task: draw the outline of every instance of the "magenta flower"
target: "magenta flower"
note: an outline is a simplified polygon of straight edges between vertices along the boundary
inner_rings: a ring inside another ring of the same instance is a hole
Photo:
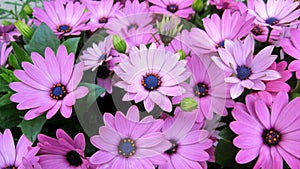
[[[66,168],[81,169],[89,169],[89,162],[84,156],[85,143],[85,139],[83,133],[80,133],[75,136],[74,140],[64,131],[62,129],[58,129],[56,132],[57,139],[49,137],[45,135],[41,134],[38,135],[38,141],[39,141],[37,145],[40,149],[39,153],[39,162],[42,168],[45,169],[63,168],[68,169]]]
[[[83,75],[84,62],[80,62],[74,66],[74,53],[68,54],[65,46],[61,45],[58,49],[56,56],[55,55],[51,48],[46,48],[45,53],[45,60],[42,56],[35,52],[31,53],[33,64],[26,62],[21,63],[24,70],[15,70],[14,75],[22,82],[14,82],[9,85],[11,89],[17,92],[10,97],[11,101],[18,103],[17,108],[18,110],[30,109],[24,117],[27,120],[32,119],[48,111],[46,117],[48,119],[52,118],[57,113],[58,109],[65,118],[69,118],[72,113],[72,107],[75,103],[77,99],[84,97],[88,93],[88,89],[86,87],[78,85]]]
[[[20,34],[19,32],[13,24],[6,26],[0,24],[0,42],[8,42],[15,41]]]
[[[0,40],[0,53],[1,51],[0,56],[0,66],[6,65],[5,64],[6,62],[11,51],[12,51],[12,47],[8,47],[9,44],[5,42],[1,42]]]
[[[261,99],[256,99],[250,95],[246,97],[246,105],[242,104],[237,104],[233,110],[232,114],[236,121],[230,122],[230,127],[238,136],[233,141],[235,146],[241,149],[236,156],[236,161],[241,164],[247,163],[253,160],[258,156],[254,169],[264,168],[281,169],[283,168],[283,160],[292,168],[300,168],[300,147],[299,136],[300,130],[299,126],[300,120],[300,116],[299,112],[300,98],[297,98],[289,102],[288,94],[284,92],[280,92],[275,99],[273,104],[269,110],[266,104]]]
[[[37,18],[37,19],[33,21],[38,25],[42,22],[46,23],[53,31],[56,35],[60,36],[79,35],[80,35],[81,31],[84,31],[90,28],[86,25],[86,22],[90,19],[90,14],[89,12],[85,12],[85,6],[79,3],[80,2],[75,2],[69,1],[64,4],[63,0],[56,0],[54,1],[44,1],[44,10],[39,8],[34,8],[33,16]]]
[[[98,165],[98,168],[124,169],[135,168],[144,168],[155,169],[154,165],[166,162],[162,155],[163,152],[168,149],[171,145],[164,137],[164,135],[159,131],[163,124],[163,120],[154,120],[152,116],[148,116],[139,122],[139,112],[137,106],[133,106],[128,110],[126,118],[120,111],[116,113],[115,117],[108,113],[104,113],[104,120],[105,126],[99,127],[99,135],[91,136],[91,143],[96,147],[100,149],[89,159],[92,164]]]
[[[225,107],[226,103],[226,98],[229,98],[229,87],[225,85],[224,79],[225,75],[222,70],[214,63],[209,59],[201,59],[197,56],[192,56],[188,63],[188,67],[191,71],[192,75],[189,84],[184,84],[186,91],[183,95],[172,98],[173,104],[177,104],[184,98],[194,98],[198,105],[197,114],[198,112],[197,122],[201,122],[203,120],[203,116],[210,120],[213,118],[214,113],[217,113],[218,115],[225,116],[227,115],[227,111]]]
[[[193,125],[194,125],[197,114],[196,112],[182,112],[178,107],[175,111],[176,117],[175,115],[175,120],[171,119],[167,119],[162,130],[165,135],[166,139],[167,139],[172,143],[172,147],[166,151],[165,151],[164,155],[168,160],[168,162],[159,166],[160,169],[172,169],[170,168],[178,169],[187,168],[196,169],[200,169],[204,166],[206,166],[206,162],[210,157],[206,150],[212,146],[212,140],[209,139],[209,132],[205,130],[192,130]]]
[[[101,28],[106,24],[116,19],[116,13],[120,10],[121,6],[119,2],[118,2],[114,4],[114,1],[112,0],[100,1],[100,2],[88,0],[83,0],[84,3],[88,9],[91,13],[91,17],[89,22],[88,24],[92,29],[92,31],[94,31],[99,28]]]
[[[182,32],[180,33],[175,37],[174,38],[168,45],[166,48],[168,51],[175,53],[180,51],[185,52],[183,53],[187,56],[190,56],[191,54],[191,50],[189,46],[188,47],[189,36],[189,32],[186,30],[182,30]]]
[[[124,101],[128,101],[133,100],[137,103],[143,101],[146,111],[149,112],[153,109],[155,104],[157,105],[165,111],[169,112],[172,111],[172,105],[170,100],[167,96],[179,96],[185,92],[184,88],[179,85],[183,82],[190,76],[190,72],[186,71],[186,61],[184,60],[179,61],[179,55],[177,52],[176,54],[166,51],[162,45],[157,48],[155,44],[151,44],[149,49],[144,45],[140,45],[139,50],[137,47],[133,47],[130,53],[129,58],[119,64],[119,66],[114,69],[116,74],[123,80],[116,83],[115,86],[122,88],[127,92],[123,98]]]
[[[190,16],[188,15],[194,14],[194,12],[192,8],[193,0],[147,0],[150,2],[154,4],[154,5],[150,7],[150,9],[152,12],[165,14],[170,15],[175,15],[179,17],[188,19]]]
[[[190,45],[193,51],[197,53],[205,54],[212,53],[217,53],[219,47],[224,47],[225,40],[232,40],[239,39],[248,35],[253,27],[253,22],[255,18],[253,17],[247,17],[247,12],[244,12],[242,15],[237,11],[231,14],[230,10],[225,10],[223,14],[221,19],[217,14],[213,14],[210,18],[204,18],[203,23],[206,31],[196,28],[192,28],[190,35]]]
[[[268,69],[275,60],[277,56],[271,54],[273,50],[274,46],[267,46],[262,50],[255,56],[253,55],[254,49],[254,38],[250,35],[246,37],[245,42],[237,41],[234,42],[230,41],[225,41],[225,48],[219,48],[218,50],[220,57],[214,56],[212,58],[217,65],[226,72],[229,73],[229,77],[224,78],[225,82],[232,84],[230,91],[230,96],[234,99],[240,96],[244,90],[244,88],[258,90],[265,90],[266,87],[262,80],[267,81],[275,80],[281,78],[281,76],[278,72],[274,70]]]
[[[0,133],[0,167],[1,169],[14,168],[23,169],[27,169],[23,164],[23,159],[31,160],[36,162],[36,158],[34,156],[35,154],[28,152],[32,149],[31,145],[32,145],[31,141],[30,141],[23,135],[20,137],[16,147],[15,146],[14,140],[11,132],[8,128],[2,133],[4,134]]]
[[[215,5],[218,10],[224,9],[222,10],[229,9],[232,11],[234,11],[238,10],[238,5],[243,2],[237,2],[234,0],[209,0],[210,5]]]

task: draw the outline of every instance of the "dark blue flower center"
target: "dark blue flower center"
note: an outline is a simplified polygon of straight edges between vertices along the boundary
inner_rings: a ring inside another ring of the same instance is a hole
[[[119,144],[118,147],[118,151],[119,155],[121,155],[127,158],[132,156],[134,155],[136,151],[136,147],[135,143],[132,139],[128,138],[124,138],[126,139],[122,139]]]
[[[224,48],[225,46],[225,41],[222,41],[216,44],[217,49],[218,48],[221,48],[219,47]]]
[[[262,27],[260,25],[256,24],[255,27],[250,31],[255,35],[262,35],[263,31]]]
[[[98,61],[105,61],[107,56],[104,52],[103,54],[99,56]]]
[[[99,19],[99,23],[107,23],[108,22],[108,18],[107,17],[103,17]]]
[[[17,167],[13,166],[9,166],[4,168],[2,169],[17,169]]]
[[[196,95],[196,96],[200,97],[204,97],[204,96],[208,95],[208,91],[209,89],[207,85],[203,83],[199,83],[194,87],[194,91]]]
[[[273,146],[278,145],[279,141],[280,143],[281,138],[281,134],[277,131],[273,129],[267,130],[268,129],[264,130],[262,135],[264,143],[268,145],[269,146]]]
[[[67,93],[66,87],[63,85],[59,83],[59,84],[54,85],[50,91],[50,95],[53,99],[60,100],[64,98]]]
[[[109,77],[110,73],[110,71],[107,66],[106,64],[99,66],[97,70],[97,77],[103,79],[107,79],[105,78]]]
[[[237,77],[241,80],[243,80],[248,79],[248,78],[251,74],[251,69],[249,67],[245,66],[238,66],[236,70],[237,72]]]
[[[178,144],[175,142],[177,141],[171,140],[170,141],[172,145],[173,146],[169,147],[171,148],[164,152],[167,153],[169,155],[175,154],[177,152]]]
[[[138,25],[134,23],[133,23],[128,26],[128,30],[134,29],[137,30],[138,29]]]
[[[157,89],[161,84],[161,80],[160,76],[155,73],[147,73],[145,77],[144,75],[143,78],[141,82],[145,89],[149,91],[151,91]]]
[[[60,25],[57,27],[57,31],[60,32],[66,33],[70,32],[72,28],[68,25]]]
[[[279,20],[273,17],[271,17],[267,19],[266,22],[266,23],[270,25],[274,25],[279,23]]]
[[[167,6],[167,10],[172,13],[174,13],[178,11],[178,6],[175,4],[171,4]]]
[[[66,156],[67,161],[68,161],[71,166],[80,166],[83,162],[79,153],[73,150],[69,152],[68,152]]]

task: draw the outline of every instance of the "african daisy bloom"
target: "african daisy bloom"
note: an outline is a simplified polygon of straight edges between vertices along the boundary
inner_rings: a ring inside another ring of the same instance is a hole
[[[89,28],[86,24],[86,23],[90,17],[90,13],[89,12],[85,12],[85,6],[77,2],[68,1],[64,4],[63,0],[56,0],[54,1],[44,1],[44,10],[36,7],[34,9],[33,16],[38,19],[34,19],[35,24],[39,25],[42,22],[46,23],[52,30],[57,36],[59,36],[80,35],[81,31],[83,31],[89,29]]]
[[[147,0],[150,2],[154,4],[154,5],[150,7],[150,9],[152,12],[164,14],[169,15],[175,15],[179,17],[188,19],[190,14],[194,14],[194,12],[192,8],[193,0]]]
[[[44,169],[63,168],[68,169],[66,168],[79,169],[89,169],[89,162],[84,156],[85,143],[85,139],[83,133],[80,133],[75,136],[74,141],[63,129],[58,129],[56,132],[56,138],[52,138],[47,136],[43,134],[38,134],[38,141],[39,141],[37,145],[40,149],[39,153],[39,162],[42,168]]]
[[[142,44],[139,48],[133,47],[129,55],[129,58],[122,62],[114,69],[117,76],[119,76],[122,80],[116,83],[115,86],[122,88],[127,92],[123,98],[124,101],[128,101],[133,100],[137,103],[143,101],[144,106],[147,112],[149,112],[153,109],[155,104],[159,106],[163,110],[169,112],[172,110],[172,105],[170,100],[167,96],[178,96],[184,93],[185,89],[179,85],[186,80],[190,76],[190,72],[186,71],[186,61],[184,60],[179,61],[180,54],[178,53],[174,54],[165,50],[163,46],[159,46],[158,49],[155,44],[151,44],[149,48]]]
[[[25,70],[15,70],[14,75],[22,82],[14,82],[9,84],[9,87],[18,93],[11,95],[11,101],[18,103],[17,109],[21,110],[30,109],[24,117],[27,120],[33,119],[47,111],[46,119],[51,119],[59,110],[65,119],[70,117],[72,113],[72,107],[75,103],[77,99],[84,97],[88,93],[88,89],[86,87],[78,85],[83,75],[84,62],[80,62],[74,66],[74,53],[68,54],[65,46],[60,44],[56,56],[50,47],[46,48],[45,53],[45,60],[42,56],[35,52],[31,53],[33,64],[26,62],[22,62],[22,66]]]
[[[175,117],[176,119],[171,118],[167,118],[162,131],[165,135],[166,139],[168,139],[172,144],[171,148],[164,152],[164,156],[168,159],[168,162],[159,166],[159,169],[180,169],[185,168],[198,169],[207,168],[206,161],[210,158],[209,154],[205,151],[212,146],[212,140],[209,139],[209,132],[205,130],[197,130],[199,129],[193,130],[192,128],[195,122],[197,114],[196,112],[182,112],[178,107],[175,111],[176,116]]]
[[[225,47],[225,40],[232,40],[239,39],[248,35],[253,27],[253,22],[256,17],[249,17],[246,11],[242,15],[237,11],[231,14],[231,10],[225,10],[221,19],[217,14],[213,14],[210,18],[204,18],[203,21],[205,31],[197,28],[192,28],[190,34],[190,45],[192,49],[195,53],[207,54],[212,53],[216,54],[219,47]]]
[[[230,74],[230,76],[224,79],[226,83],[231,83],[230,95],[234,99],[240,96],[244,90],[244,88],[258,90],[265,90],[266,86],[262,81],[269,81],[278,79],[281,77],[280,73],[275,70],[268,69],[278,56],[271,54],[273,50],[274,46],[268,46],[261,50],[257,55],[253,56],[254,48],[254,38],[250,35],[246,37],[244,43],[238,40],[234,42],[230,41],[225,41],[225,48],[219,48],[218,50],[220,57],[214,56],[212,58],[217,65],[226,72]]]
[[[9,44],[5,42],[1,42],[0,40],[0,53],[1,51],[0,56],[0,66],[6,65],[5,64],[6,62],[11,51],[12,51],[12,47],[8,47]]]
[[[284,92],[280,92],[275,99],[270,110],[263,101],[250,95],[246,97],[246,105],[240,103],[236,105],[232,113],[233,116],[236,121],[230,122],[230,127],[238,136],[233,141],[235,146],[241,149],[236,156],[236,161],[241,164],[248,163],[258,157],[254,169],[283,169],[283,158],[290,167],[291,168],[295,169],[300,168],[300,148],[299,136],[300,130],[299,126],[300,120],[299,108],[300,102],[300,98],[296,98],[289,102],[288,94]]]
[[[29,151],[31,147],[32,143],[23,134],[20,138],[15,148],[15,145],[14,140],[11,132],[8,128],[2,133],[0,133],[0,168],[3,169],[16,169],[14,168],[23,169],[27,169],[23,164],[23,159],[26,158],[34,158],[34,156],[29,155]]]
[[[224,9],[225,11],[225,9],[229,9],[233,11],[238,10],[238,5],[242,2],[237,2],[234,0],[209,0],[210,5],[215,5],[218,10]]]
[[[91,143],[100,150],[95,153],[90,159],[91,164],[98,165],[98,168],[124,169],[139,168],[155,169],[154,165],[160,164],[166,162],[166,158],[163,158],[162,153],[168,149],[171,145],[164,137],[164,135],[159,131],[163,124],[163,120],[160,119],[156,120],[150,115],[139,121],[139,110],[135,105],[129,108],[126,116],[124,116],[122,112],[117,112],[114,118],[110,113],[104,113],[104,120],[105,126],[99,127],[99,135],[91,136]]]

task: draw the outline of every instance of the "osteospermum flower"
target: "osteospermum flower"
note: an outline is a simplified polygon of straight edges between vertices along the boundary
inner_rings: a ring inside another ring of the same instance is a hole
[[[1,51],[0,56],[0,66],[6,65],[5,64],[6,62],[11,51],[12,51],[12,47],[8,47],[8,43],[2,42],[0,40],[0,53]]]
[[[263,49],[255,56],[253,55],[254,47],[254,38],[250,35],[246,37],[245,42],[237,41],[233,42],[231,41],[225,41],[225,48],[219,48],[218,50],[220,57],[213,56],[212,58],[218,66],[226,72],[230,74],[230,76],[225,78],[225,82],[232,84],[230,91],[230,96],[234,99],[241,95],[244,90],[244,88],[258,90],[265,90],[266,87],[262,80],[269,81],[278,79],[282,76],[278,72],[274,70],[268,69],[275,60],[277,56],[271,54],[274,46],[269,46]]]
[[[150,7],[150,10],[153,12],[165,14],[170,15],[175,15],[182,18],[189,18],[189,15],[194,13],[194,12],[192,8],[193,0],[147,0],[150,2],[154,4],[154,5]]]
[[[146,111],[149,112],[153,109],[155,104],[156,104],[165,111],[169,112],[172,110],[172,106],[171,102],[167,96],[177,96],[181,95],[185,91],[184,88],[179,85],[186,80],[190,76],[190,72],[186,71],[186,61],[184,60],[179,61],[180,54],[178,53],[174,54],[165,50],[163,46],[157,48],[155,44],[151,44],[148,50],[145,45],[140,45],[139,50],[137,47],[133,47],[128,59],[120,63],[119,66],[114,69],[116,74],[123,80],[118,82],[114,85],[121,88],[128,92],[124,95],[123,100],[130,101],[128,100],[133,100],[137,103],[143,101]]]
[[[90,16],[90,12],[85,12],[85,6],[77,2],[68,1],[64,4],[63,0],[56,0],[54,1],[44,1],[44,10],[39,8],[35,7],[33,12],[33,16],[37,18],[37,19],[33,21],[38,25],[42,22],[46,23],[52,30],[56,35],[64,36],[75,35],[80,35],[81,31],[83,31],[89,29],[89,28],[86,24]]]
[[[205,130],[193,130],[192,128],[195,122],[197,114],[196,112],[182,112],[178,107],[175,111],[176,116],[177,115],[175,120],[171,119],[167,119],[162,130],[165,135],[166,139],[168,139],[172,144],[171,148],[164,152],[164,156],[168,159],[168,162],[159,166],[159,168],[166,169],[182,169],[184,165],[186,168],[197,169],[197,168],[201,169],[203,167],[207,169],[206,162],[210,157],[208,153],[204,151],[212,146],[212,140],[209,139],[209,132]]]
[[[0,24],[0,41],[8,42],[15,41],[18,36],[20,36],[20,33],[19,32],[13,24],[5,26]]]
[[[209,0],[210,5],[215,5],[218,10],[224,9],[222,10],[229,9],[233,11],[238,10],[238,5],[242,2],[237,2],[234,0]]]
[[[221,19],[217,14],[213,14],[210,18],[204,18],[203,21],[205,31],[197,28],[192,28],[190,35],[190,45],[194,52],[205,54],[212,53],[216,53],[219,47],[225,47],[225,40],[232,40],[239,39],[248,35],[253,27],[253,22],[256,17],[247,17],[247,12],[244,12],[242,15],[237,11],[231,14],[231,10],[225,10]]]
[[[163,120],[154,120],[152,116],[147,116],[139,122],[139,112],[137,106],[132,106],[128,111],[126,117],[120,112],[116,113],[115,117],[108,113],[104,113],[104,120],[105,126],[99,127],[99,135],[91,136],[91,143],[96,147],[100,149],[90,158],[90,162],[95,165],[98,165],[98,168],[107,168],[116,169],[123,168],[121,169],[141,168],[154,169],[156,164],[166,162],[162,155],[163,152],[168,149],[171,145],[164,137],[164,135],[159,131],[163,124]]]
[[[42,168],[44,169],[63,168],[68,169],[66,168],[79,169],[89,169],[89,164],[88,160],[84,157],[85,143],[85,139],[83,133],[80,133],[75,136],[74,140],[64,131],[61,129],[56,130],[56,138],[52,138],[42,134],[38,134],[38,141],[39,141],[37,145],[40,149],[39,153],[39,162]]]
[[[70,117],[72,113],[72,107],[77,99],[84,97],[88,92],[87,88],[83,86],[78,86],[83,74],[84,63],[80,62],[74,66],[74,53],[68,54],[65,46],[61,45],[58,49],[56,56],[51,48],[46,48],[45,53],[45,60],[42,56],[35,52],[31,53],[33,64],[26,62],[22,62],[22,66],[25,70],[15,70],[14,75],[22,82],[16,82],[10,83],[9,87],[18,93],[11,95],[11,101],[19,103],[16,108],[20,110],[30,109],[24,117],[27,120],[33,119],[47,111],[46,119],[50,119],[60,110],[61,114],[66,118]]]
[[[23,134],[20,138],[15,148],[15,145],[14,140],[11,132],[8,128],[2,133],[0,133],[0,168],[3,169],[13,169],[17,168],[22,169],[27,169],[23,164],[23,159],[30,159],[35,160],[34,154],[30,155],[29,151],[31,148],[32,142],[30,141]]]
[[[198,112],[197,122],[201,122],[203,120],[203,116],[210,120],[213,118],[214,113],[217,113],[218,115],[225,116],[227,115],[227,111],[225,107],[226,103],[226,98],[229,98],[229,87],[225,85],[224,79],[225,75],[222,70],[214,63],[209,59],[201,59],[197,56],[192,56],[188,63],[188,67],[191,71],[192,75],[191,76],[190,82],[188,85],[187,83],[183,85],[187,91],[180,96],[174,97],[172,98],[173,104],[177,104],[184,98],[194,98],[198,104],[198,108],[196,110],[197,114]]]
[[[300,130],[299,126],[300,120],[299,108],[300,102],[300,98],[297,98],[289,102],[288,94],[284,92],[280,92],[275,99],[271,109],[268,109],[267,105],[261,100],[251,96],[252,95],[246,97],[246,106],[243,104],[237,104],[232,113],[233,116],[236,121],[230,122],[230,127],[238,136],[233,141],[235,146],[241,149],[236,156],[236,162],[243,164],[248,163],[258,157],[254,167],[254,169],[262,168],[265,169],[283,169],[283,159],[293,169],[300,168],[300,147],[299,136]]]

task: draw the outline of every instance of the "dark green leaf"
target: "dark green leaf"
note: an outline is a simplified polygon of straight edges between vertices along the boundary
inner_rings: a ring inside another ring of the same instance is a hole
[[[16,109],[16,104],[13,104],[15,103],[0,107],[0,128],[11,128],[17,126],[21,121],[21,119],[19,117],[21,114],[23,112]]]
[[[7,91],[11,89],[8,87],[8,85],[9,83],[6,81],[1,77],[0,78],[0,92],[7,92]]]
[[[41,132],[42,128],[46,121],[46,113],[44,113],[44,114],[34,119],[30,120],[24,120],[17,126],[20,127],[25,136],[31,141],[34,142],[36,139],[38,134]]]
[[[20,66],[22,62],[25,61],[32,62],[32,61],[30,57],[26,51],[17,44],[14,42],[12,42],[13,51],[15,52],[15,55],[19,63]]]
[[[25,49],[29,52],[27,53],[36,52],[37,52],[43,56],[44,56],[45,50],[48,46],[49,47],[55,52],[60,44],[60,42],[56,36],[52,31],[46,24],[42,23],[36,30],[33,35],[28,45],[25,45]]]
[[[9,64],[16,69],[21,69],[21,68],[17,59],[16,56],[11,53],[10,54],[8,60]]]
[[[67,40],[62,43],[66,48],[69,54],[72,53],[76,54],[77,49],[80,38],[71,38]]]
[[[228,142],[232,142],[233,140],[237,135],[231,131],[232,130],[228,127],[227,127],[222,130],[221,131],[219,134],[220,137],[224,140]]]
[[[13,103],[10,101],[10,96],[14,93],[10,92],[0,97],[0,107],[3,106]]]

